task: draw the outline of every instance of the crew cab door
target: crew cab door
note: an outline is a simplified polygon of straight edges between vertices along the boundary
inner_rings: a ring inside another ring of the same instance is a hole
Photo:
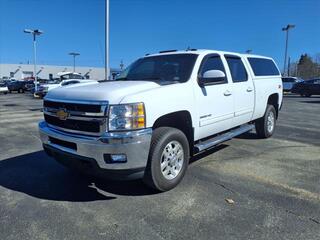
[[[234,120],[232,126],[234,127],[251,121],[254,109],[255,94],[254,93],[254,87],[252,79],[249,75],[245,65],[243,59],[238,56],[230,55],[224,55],[227,62],[232,80],[232,88],[234,99]]]
[[[232,87],[228,80],[227,76],[225,76],[224,80],[210,83],[203,86],[196,86],[195,92],[196,104],[196,108],[198,112],[198,125],[199,127],[195,133],[195,138],[200,139],[212,135],[231,128],[232,123],[234,114],[233,101]],[[220,55],[216,54],[210,54],[205,57],[202,61],[198,74],[199,76],[203,76],[204,73],[210,70],[220,70],[226,75],[225,67],[221,59]]]

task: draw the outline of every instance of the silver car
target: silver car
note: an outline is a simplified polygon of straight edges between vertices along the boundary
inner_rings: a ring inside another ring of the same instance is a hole
[[[283,87],[283,91],[286,92],[291,92],[291,91],[293,87],[296,83],[304,82],[304,80],[300,78],[294,77],[282,77]]]

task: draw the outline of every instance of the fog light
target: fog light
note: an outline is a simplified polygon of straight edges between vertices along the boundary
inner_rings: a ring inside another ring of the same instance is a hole
[[[126,155],[124,154],[104,154],[104,159],[107,164],[118,163],[126,163],[127,161]]]

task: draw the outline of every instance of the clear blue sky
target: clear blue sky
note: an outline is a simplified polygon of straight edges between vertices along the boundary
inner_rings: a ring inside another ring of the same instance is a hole
[[[122,58],[126,65],[136,58],[145,54],[167,49],[204,48],[242,52],[251,48],[255,53],[274,57],[282,69],[284,54],[285,35],[280,29],[288,23],[296,24],[296,28],[290,31],[289,54],[294,61],[303,53],[315,54],[320,52],[320,0],[245,0],[241,1],[231,0],[110,0],[111,28],[110,44],[111,50],[110,55],[111,67],[118,67]],[[38,58],[40,64],[54,64],[61,65],[72,64],[72,58],[66,54],[71,51],[77,51],[81,53],[76,65],[89,66],[104,66],[104,0],[0,0],[0,62],[7,63],[32,62],[32,46],[31,37],[23,33],[23,28],[39,28],[46,33],[39,38],[38,45]]]

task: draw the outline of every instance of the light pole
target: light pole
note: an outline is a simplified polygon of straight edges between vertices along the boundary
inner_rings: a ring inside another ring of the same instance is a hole
[[[76,52],[72,52],[68,54],[72,56],[73,56],[73,71],[75,74],[75,60],[76,56],[79,56],[81,54]]]
[[[105,79],[108,80],[110,79],[110,75],[109,60],[109,0],[105,0]]]
[[[287,26],[282,28],[283,29],[281,30],[286,32],[286,38],[285,51],[284,66],[283,70],[283,74],[286,75],[286,71],[287,59],[288,46],[288,42],[289,30],[295,27],[295,25],[289,24]]]
[[[33,35],[33,43],[34,59],[34,77],[35,91],[37,91],[37,84],[38,86],[37,80],[36,63],[36,36],[38,36],[42,34],[44,32],[38,29],[30,30],[32,29],[26,29],[25,28],[24,33],[29,33]]]

